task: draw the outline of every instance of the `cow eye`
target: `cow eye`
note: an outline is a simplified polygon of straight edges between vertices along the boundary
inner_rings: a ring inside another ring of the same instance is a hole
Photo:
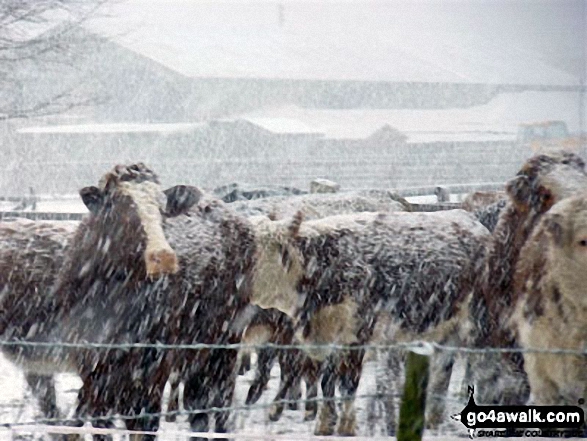
[[[291,263],[289,251],[286,248],[282,250],[281,255],[281,261],[283,266],[287,269],[289,269],[290,263]]]
[[[278,247],[278,251],[280,258],[281,261],[281,265],[288,271],[291,263],[290,254],[287,247],[283,246],[284,245],[279,245]]]
[[[587,247],[587,239],[583,239],[578,242],[578,245],[582,247]]]

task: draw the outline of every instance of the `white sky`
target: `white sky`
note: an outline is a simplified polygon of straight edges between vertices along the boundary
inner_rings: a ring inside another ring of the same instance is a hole
[[[140,53],[187,76],[198,77],[288,78],[295,79],[413,81],[577,85],[585,70],[585,0],[562,0],[540,1],[533,0],[399,1],[271,1],[125,0],[111,8],[112,17],[94,22],[91,27]]]

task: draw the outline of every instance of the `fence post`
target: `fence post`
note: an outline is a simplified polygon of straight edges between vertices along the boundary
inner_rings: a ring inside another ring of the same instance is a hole
[[[405,366],[405,382],[404,391],[400,408],[399,425],[397,437],[398,441],[421,441],[425,423],[426,392],[429,378],[429,354],[419,353],[408,350]]]

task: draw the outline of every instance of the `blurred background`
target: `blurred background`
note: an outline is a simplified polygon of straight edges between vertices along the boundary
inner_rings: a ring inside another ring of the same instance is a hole
[[[274,0],[230,1],[138,0],[4,0],[0,2],[0,195],[5,199],[24,195],[76,195],[80,187],[92,184],[116,163],[143,161],[155,169],[166,185],[181,183],[210,188],[234,182],[256,185],[285,185],[306,189],[313,178],[332,179],[344,189],[383,188],[394,189],[423,188],[413,194],[425,194],[434,186],[503,184],[532,153],[561,146],[583,154],[585,146],[586,2],[581,0],[454,0],[322,1]]]

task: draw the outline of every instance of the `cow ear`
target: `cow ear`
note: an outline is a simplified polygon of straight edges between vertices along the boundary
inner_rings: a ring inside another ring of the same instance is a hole
[[[94,186],[91,186],[82,188],[79,192],[83,202],[91,213],[95,214],[99,211],[103,204],[103,195],[101,190]]]
[[[164,192],[167,198],[167,202],[165,212],[166,215],[170,217],[175,217],[186,213],[195,205],[199,202],[203,194],[199,189],[193,186],[178,185],[165,190]]]
[[[530,202],[531,190],[531,186],[528,177],[524,175],[519,175],[508,181],[505,188],[507,193],[510,198],[516,205],[524,207],[528,207]]]
[[[564,238],[563,235],[562,216],[555,214],[551,214],[546,216],[544,220],[544,225],[546,230],[552,239],[556,246],[562,246]]]
[[[528,177],[524,175],[520,175],[515,177],[506,184],[506,191],[510,198],[516,205],[524,210],[534,209],[536,212],[543,213],[550,209],[554,203],[554,198],[551,191],[543,186],[537,187],[531,183]]]
[[[303,218],[303,212],[301,211],[297,211],[294,216],[288,228],[289,232],[293,238],[294,237],[297,236],[299,232]]]

